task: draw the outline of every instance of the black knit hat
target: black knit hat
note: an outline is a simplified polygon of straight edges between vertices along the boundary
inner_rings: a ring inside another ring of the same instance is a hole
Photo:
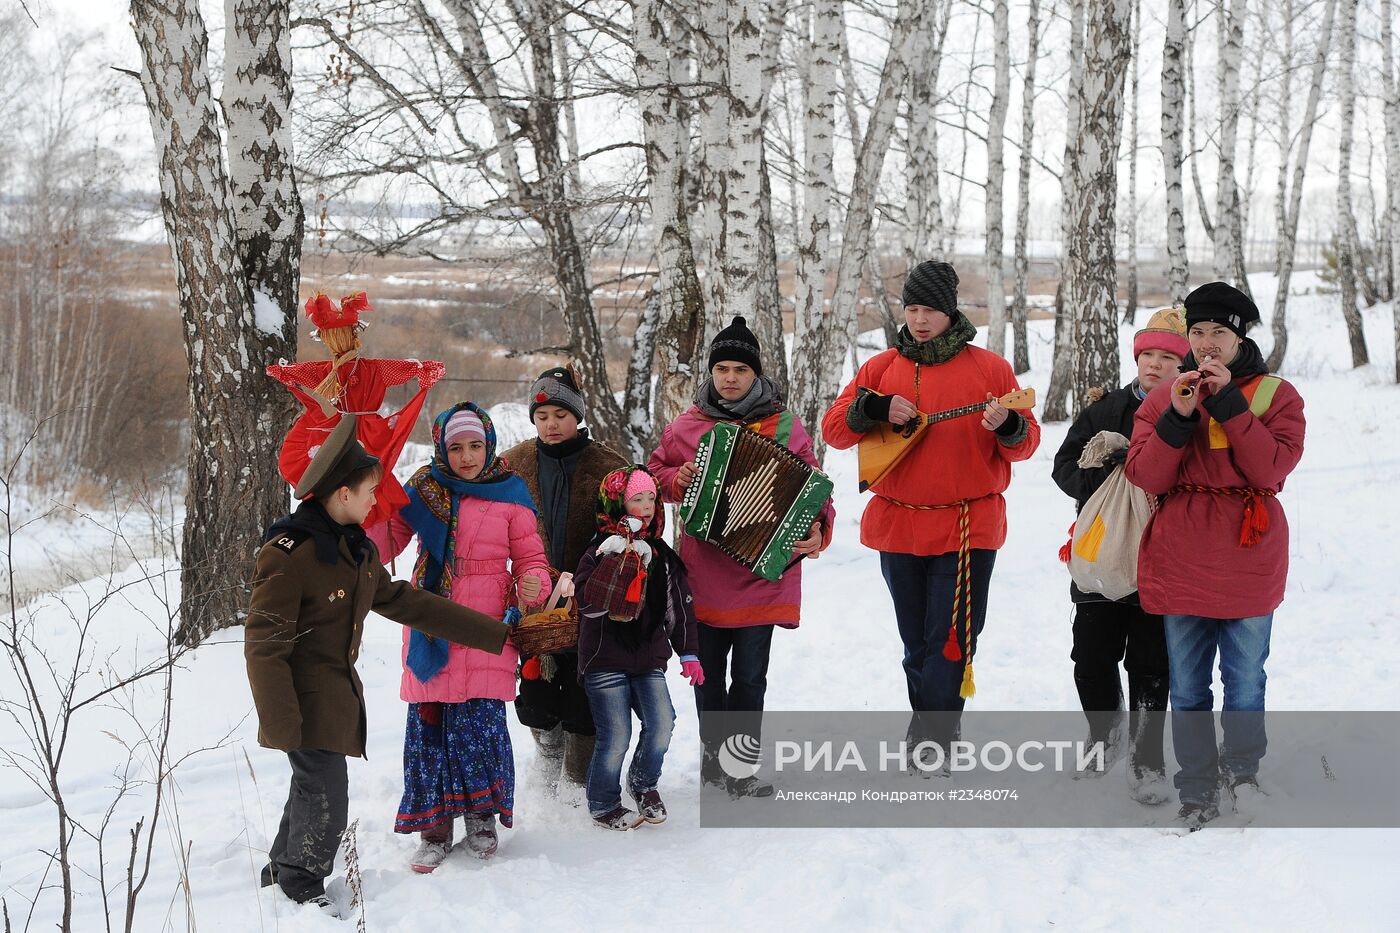
[[[708,366],[711,370],[720,361],[731,361],[743,363],[751,367],[758,376],[762,374],[760,355],[760,347],[757,339],[748,328],[744,316],[735,316],[729,325],[718,333],[710,344]]]
[[[1198,287],[1188,294],[1184,302],[1186,322],[1188,327],[1193,324],[1206,321],[1223,324],[1243,339],[1249,325],[1260,320],[1260,314],[1254,302],[1240,290],[1224,282],[1216,281]]]
[[[957,290],[959,278],[952,265],[944,261],[927,260],[914,267],[907,276],[903,290],[903,306],[918,305],[929,307],[951,316],[957,311]]]
[[[531,386],[530,396],[529,415],[533,419],[536,409],[543,405],[554,405],[569,411],[581,422],[586,420],[586,406],[584,398],[578,388],[572,372],[568,368],[557,367],[544,371]]]

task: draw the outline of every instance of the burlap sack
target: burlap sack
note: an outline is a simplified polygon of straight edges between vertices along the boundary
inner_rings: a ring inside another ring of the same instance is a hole
[[[1076,521],[1070,552],[1069,569],[1074,582],[1084,592],[1100,594],[1115,601],[1136,592],[1138,555],[1142,533],[1153,511],[1152,500],[1146,493],[1126,480],[1123,465],[1113,468],[1108,478],[1086,502]],[[1100,467],[1110,453],[1128,447],[1129,439],[1115,432],[1101,431],[1091,439],[1078,462],[1080,467]]]

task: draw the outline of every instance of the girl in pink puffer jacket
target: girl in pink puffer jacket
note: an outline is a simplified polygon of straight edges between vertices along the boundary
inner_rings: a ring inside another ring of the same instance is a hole
[[[397,833],[421,832],[421,843],[410,862],[414,871],[431,872],[444,860],[451,846],[454,816],[463,814],[469,850],[487,859],[496,849],[495,819],[511,827],[515,770],[504,705],[515,698],[517,653],[509,642],[499,656],[405,631],[401,697],[409,703],[404,753],[404,793],[395,824]],[[533,503],[524,484],[496,454],[496,436],[490,417],[474,403],[463,402],[438,415],[433,426],[434,460],[416,472],[407,485],[410,503],[388,521],[368,530],[385,560],[394,558],[416,534],[420,542],[413,572],[414,583],[484,613],[503,617],[511,605],[527,609],[545,602],[551,584]]]

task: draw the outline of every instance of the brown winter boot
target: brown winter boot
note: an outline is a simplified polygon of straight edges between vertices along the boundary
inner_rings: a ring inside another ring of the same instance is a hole
[[[570,734],[566,735],[563,767],[565,779],[574,785],[581,786],[585,784],[596,741],[596,736]]]

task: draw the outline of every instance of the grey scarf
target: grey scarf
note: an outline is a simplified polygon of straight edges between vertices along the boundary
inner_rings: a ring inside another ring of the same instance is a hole
[[[785,406],[781,392],[770,378],[759,375],[755,380],[748,393],[740,399],[728,402],[713,388],[713,378],[707,378],[697,389],[695,403],[705,415],[716,420],[746,422],[757,420],[784,410]]]

